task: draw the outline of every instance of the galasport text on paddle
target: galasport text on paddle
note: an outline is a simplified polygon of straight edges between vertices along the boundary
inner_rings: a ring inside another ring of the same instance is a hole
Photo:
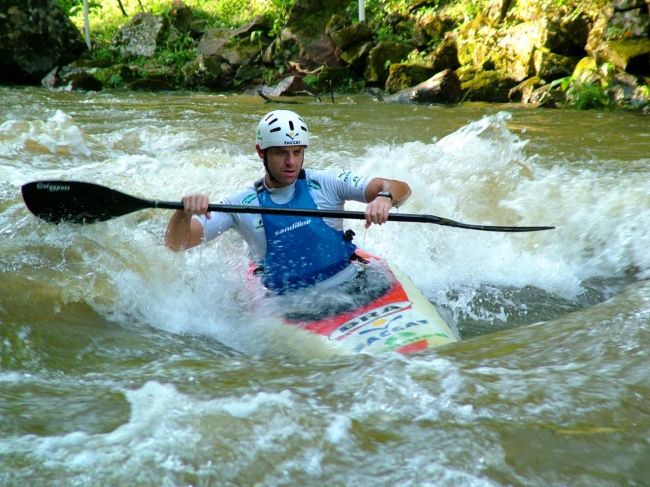
[[[183,209],[183,202],[170,202],[138,198],[107,187],[87,182],[52,180],[44,180],[27,183],[21,189],[26,206],[37,217],[52,223],[68,222],[85,224],[103,221],[137,211],[150,208],[173,209]],[[234,213],[275,214],[294,216],[307,216],[365,220],[364,211],[349,211],[306,209],[269,208],[254,206],[210,204],[207,211]],[[389,213],[388,221],[427,223],[466,229],[499,232],[528,232],[554,229],[554,226],[500,226],[478,225],[463,223],[433,215],[417,214]]]

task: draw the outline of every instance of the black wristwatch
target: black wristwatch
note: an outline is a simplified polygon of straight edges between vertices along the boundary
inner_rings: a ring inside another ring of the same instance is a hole
[[[390,198],[391,202],[393,201],[393,196],[391,192],[385,191],[380,191],[377,195],[377,197],[381,196]]]

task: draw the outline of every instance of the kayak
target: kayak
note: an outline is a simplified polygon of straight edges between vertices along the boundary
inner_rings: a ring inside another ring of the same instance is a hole
[[[411,354],[458,341],[457,335],[439,314],[435,307],[419,290],[405,274],[379,257],[358,250],[359,259],[354,262],[360,270],[355,290],[347,293],[340,286],[336,293],[362,296],[354,302],[345,301],[345,306],[332,305],[326,291],[312,293],[310,301],[300,300],[301,308],[297,311],[285,303],[281,304],[280,325],[300,329],[320,339],[326,347],[334,347],[339,354],[379,354],[389,352]]]

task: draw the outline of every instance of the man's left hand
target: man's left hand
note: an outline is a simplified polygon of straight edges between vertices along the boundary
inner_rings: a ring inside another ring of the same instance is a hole
[[[389,212],[392,207],[392,201],[390,197],[378,196],[366,206],[365,212],[366,228],[370,227],[371,224],[376,224],[380,225],[384,223],[388,220]]]

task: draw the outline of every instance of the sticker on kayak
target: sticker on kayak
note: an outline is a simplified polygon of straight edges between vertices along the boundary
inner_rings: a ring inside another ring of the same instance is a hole
[[[357,344],[354,349],[355,352],[360,353],[377,342],[383,342],[383,347],[384,351],[393,351],[401,347],[422,341],[426,341],[430,338],[434,338],[437,334],[433,334],[429,333],[425,334],[415,333],[411,331],[403,331],[410,328],[425,325],[429,323],[425,318],[421,320],[412,321],[392,327],[393,328],[386,327],[377,334],[367,337],[364,342]]]
[[[330,340],[338,340],[360,328],[368,326],[373,326],[377,321],[377,327],[381,327],[385,325],[386,320],[380,320],[387,316],[410,309],[412,305],[410,301],[392,303],[379,308],[376,308],[368,312],[342,324],[328,336]]]

